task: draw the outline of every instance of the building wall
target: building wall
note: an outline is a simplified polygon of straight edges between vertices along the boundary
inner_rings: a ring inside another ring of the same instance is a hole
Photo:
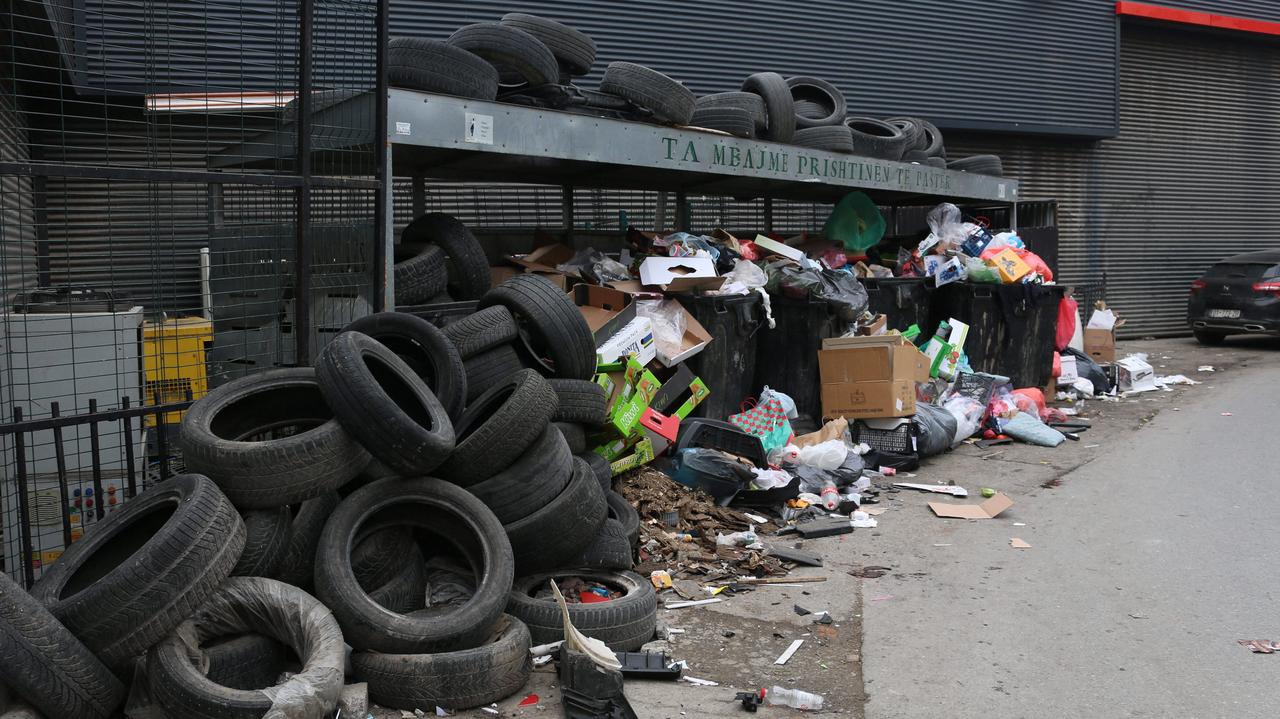
[[[37,284],[36,242],[37,236],[33,183],[30,177],[0,174],[0,305],[8,305],[15,293],[32,288]],[[0,79],[0,162],[24,162],[29,160],[27,138],[28,122],[19,110],[13,86],[8,80]]]
[[[1274,42],[1243,35],[1228,35],[1145,25],[1126,25],[1122,36],[1119,137],[1092,143],[952,135],[948,143],[952,156],[992,151],[1002,156],[1006,173],[1020,179],[1023,200],[1056,199],[1059,204],[1061,278],[1068,282],[1106,282],[1108,300],[1131,321],[1124,333],[1132,336],[1185,334],[1185,306],[1189,284],[1212,262],[1239,252],[1276,247],[1280,231],[1280,76],[1280,55]]]

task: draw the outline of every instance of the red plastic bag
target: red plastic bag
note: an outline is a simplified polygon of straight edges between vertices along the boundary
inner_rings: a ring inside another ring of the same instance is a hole
[[[1015,404],[1019,411],[1031,413],[1038,417],[1042,416],[1046,411],[1046,402],[1042,391],[1038,388],[1023,388],[1015,390],[1011,393]]]
[[[1074,335],[1079,316],[1078,311],[1078,303],[1073,297],[1064,297],[1060,303],[1056,331],[1056,348],[1060,352],[1066,349]],[[1054,376],[1059,376],[1057,371]]]
[[[1014,252],[1030,266],[1033,272],[1040,274],[1046,282],[1053,281],[1053,274],[1045,262],[1037,255],[1029,250],[1023,249],[1014,249]]]
[[[839,249],[832,248],[823,253],[823,259],[829,268],[834,269],[839,269],[849,264],[849,259],[845,252]]]
[[[754,242],[750,240],[739,241],[739,252],[742,258],[751,261],[756,261],[760,259],[760,251]]]
[[[1053,356],[1052,377],[1057,378],[1061,376],[1061,356],[1059,352],[1055,351]]]

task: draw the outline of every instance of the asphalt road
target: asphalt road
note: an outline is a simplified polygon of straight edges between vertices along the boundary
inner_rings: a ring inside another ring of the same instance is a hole
[[[1254,654],[1236,643],[1240,639],[1280,639],[1280,356],[1273,350],[1226,374],[1197,376],[1208,383],[1188,390],[1140,429],[1103,444],[1092,461],[1064,474],[1033,460],[1006,470],[1008,483],[1021,486],[1029,497],[993,521],[938,520],[921,511],[899,513],[897,523],[883,521],[875,558],[895,564],[895,575],[863,584],[863,657],[869,719],[909,717],[1272,717],[1280,694],[1280,655]],[[968,483],[985,484],[982,463],[974,458]],[[1032,549],[1011,549],[1011,537],[1024,539]],[[1061,485],[1040,490],[1041,481],[1057,477]]]

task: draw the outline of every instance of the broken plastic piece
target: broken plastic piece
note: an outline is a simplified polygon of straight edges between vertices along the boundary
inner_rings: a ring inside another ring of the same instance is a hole
[[[775,660],[774,665],[785,665],[805,641],[802,639],[798,639],[793,641],[791,645]]]
[[[735,700],[740,702],[743,708],[748,712],[755,713],[758,707],[762,705],[765,693],[763,688],[755,692],[740,692],[735,695]]]
[[[621,671],[624,678],[675,680],[681,677],[685,662],[671,662],[669,656],[664,652],[615,652],[621,666]]]

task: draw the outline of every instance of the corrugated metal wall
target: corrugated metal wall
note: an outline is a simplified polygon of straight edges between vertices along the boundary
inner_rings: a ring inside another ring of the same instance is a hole
[[[949,145],[953,156],[991,150],[1003,156],[1006,172],[1020,179],[1022,199],[1056,198],[1059,202],[1061,277],[1067,283],[1106,280],[1108,300],[1130,320],[1123,333],[1130,336],[1185,334],[1185,305],[1189,285],[1210,263],[1234,253],[1276,247],[1280,227],[1280,46],[1255,38],[1134,25],[1123,30],[1121,61],[1121,135],[1096,143],[952,137]]]
[[[35,203],[31,178],[4,174],[0,179],[0,303],[7,306],[14,293],[34,287],[37,283]],[[0,80],[0,162],[22,162],[28,160],[26,124],[19,112],[13,88],[7,80]]]

